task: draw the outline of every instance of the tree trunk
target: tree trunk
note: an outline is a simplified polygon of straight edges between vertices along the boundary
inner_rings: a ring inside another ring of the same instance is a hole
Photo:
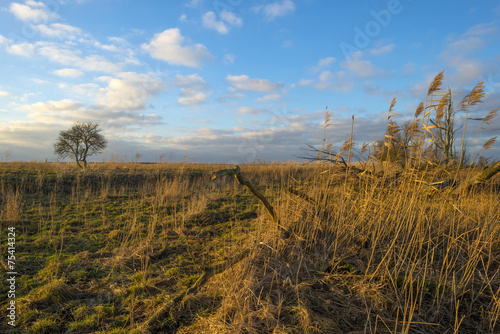
[[[83,168],[82,167],[80,163],[78,155],[76,153],[75,158],[75,160],[79,168]]]

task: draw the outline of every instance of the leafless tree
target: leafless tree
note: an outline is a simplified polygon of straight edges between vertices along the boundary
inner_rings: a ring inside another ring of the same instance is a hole
[[[80,168],[82,168],[81,162],[83,162],[83,167],[87,168],[87,157],[100,153],[107,145],[107,141],[104,136],[99,132],[103,131],[99,127],[99,123],[87,122],[77,122],[69,130],[61,131],[54,145],[54,150],[57,155],[62,158],[68,157],[73,157]]]

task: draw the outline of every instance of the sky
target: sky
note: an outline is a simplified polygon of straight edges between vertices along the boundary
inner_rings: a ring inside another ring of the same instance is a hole
[[[383,138],[391,101],[396,98],[394,120],[400,124],[412,119],[418,104],[425,100],[429,83],[444,69],[443,88],[452,90],[454,100],[459,101],[480,81],[484,81],[486,92],[483,102],[470,109],[470,117],[477,118],[500,106],[500,4],[496,1],[427,1],[423,0],[355,1],[320,0],[189,0],[170,1],[150,0],[0,0],[0,161],[22,160],[57,161],[53,145],[60,131],[69,129],[75,122],[98,122],[109,145],[94,161],[183,161],[236,163],[298,160],[307,144],[319,146],[323,140],[325,111],[332,112],[332,124],[325,133],[336,151],[350,135],[352,115],[356,147]],[[476,153],[485,141],[499,134],[500,125],[494,124],[479,132]],[[474,140],[481,122],[470,120],[467,129],[469,146]],[[500,149],[495,148],[482,155],[500,159]],[[461,124],[466,116],[458,112],[455,123]]]

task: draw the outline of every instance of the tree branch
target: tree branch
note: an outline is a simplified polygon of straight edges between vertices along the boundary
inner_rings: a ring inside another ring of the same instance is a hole
[[[227,169],[221,170],[212,174],[212,181],[225,176],[235,177],[239,184],[244,185],[251,191],[253,195],[257,197],[264,205],[275,223],[279,226],[279,222],[274,209],[267,199],[263,195],[246,179],[241,175],[241,171],[240,167],[236,165],[234,169]]]

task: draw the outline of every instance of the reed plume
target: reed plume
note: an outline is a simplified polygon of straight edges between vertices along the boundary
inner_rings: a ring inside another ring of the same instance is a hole
[[[465,110],[466,112],[462,140],[460,154],[459,166],[462,165],[465,153],[464,149],[466,129],[467,127],[468,119],[469,107],[482,102],[482,98],[484,97],[484,81],[481,81],[473,88],[471,92],[464,97],[460,103],[460,110]]]
[[[424,109],[424,104],[422,101],[418,106],[416,110],[415,115],[414,117],[417,118],[421,115]]]
[[[483,146],[483,150],[488,150],[492,148],[493,148],[494,144],[496,141],[497,136],[494,137],[489,139]]]
[[[477,141],[478,136],[481,129],[486,130],[488,130],[482,126],[487,125],[495,124],[492,121],[497,115],[498,110],[500,110],[500,107],[489,112],[485,117],[477,118],[468,118],[472,120],[477,120],[481,121],[481,125],[478,129],[474,142],[471,154],[471,164],[470,162],[471,166],[473,162],[473,157],[475,145]],[[494,142],[496,137],[494,137],[486,142],[481,151],[490,149]],[[493,139],[491,143],[489,142]],[[478,155],[478,160],[479,158],[479,153]],[[487,147],[489,148],[484,148]]]
[[[439,125],[445,113],[445,110],[448,105],[449,105],[451,94],[449,90],[441,99],[438,105],[436,112],[436,122],[435,120],[436,125]]]
[[[444,70],[437,75],[436,76],[431,83],[431,84],[429,87],[427,95],[429,96],[430,95],[441,88],[442,83],[444,76]]]

